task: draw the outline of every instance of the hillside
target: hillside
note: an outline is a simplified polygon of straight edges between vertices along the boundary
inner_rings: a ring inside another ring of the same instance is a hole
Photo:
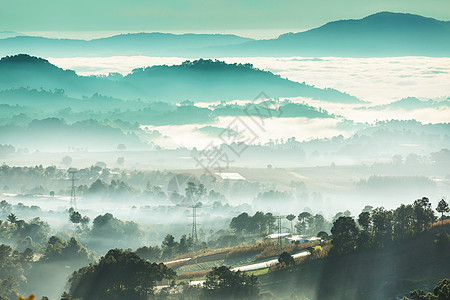
[[[325,299],[347,300],[358,299],[400,299],[411,291],[418,288],[431,289],[439,280],[450,277],[449,261],[450,257],[450,245],[439,246],[434,242],[437,233],[450,231],[450,224],[446,223],[442,226],[435,226],[430,232],[426,232],[402,243],[394,244],[384,248],[367,250],[338,257],[329,257],[322,259],[310,261],[292,269],[261,276],[260,278],[263,290],[269,290],[279,296],[289,296],[285,291],[293,291],[310,299],[318,300]]]
[[[321,89],[284,79],[270,72],[257,69],[250,64],[229,64],[219,61],[206,60],[186,61],[180,65],[170,66],[156,66],[140,69],[136,69],[125,77],[112,80],[107,77],[92,77],[78,76],[74,71],[61,69],[44,59],[22,54],[22,55],[4,57],[0,61],[0,89],[10,89],[24,87],[36,89],[44,88],[48,90],[62,89],[70,96],[80,97],[96,93],[124,99],[139,99],[179,102],[187,99],[193,101],[209,101],[243,99],[253,99],[263,91],[271,97],[286,97],[303,96],[333,102],[344,102],[348,103],[361,102],[357,98],[333,89]]]

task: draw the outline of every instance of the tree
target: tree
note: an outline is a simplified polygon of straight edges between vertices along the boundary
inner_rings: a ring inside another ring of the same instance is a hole
[[[174,256],[177,252],[177,251],[179,244],[180,243],[176,242],[174,236],[170,234],[167,234],[162,243],[162,247],[163,251],[162,256],[164,258],[170,258]]]
[[[107,214],[97,216],[93,221],[92,228],[89,234],[89,248],[100,247],[95,250],[105,251],[114,247],[132,247],[137,244],[144,234],[140,229],[138,224],[132,221],[123,221],[116,218],[111,213],[105,213]]]
[[[358,216],[358,223],[362,228],[364,231],[368,231],[370,226],[371,220],[370,212],[364,211]]]
[[[17,287],[25,280],[24,271],[20,262],[20,257],[17,252],[13,251],[12,247],[8,245],[1,244],[0,247],[0,294],[10,299],[18,299],[18,294]]]
[[[230,228],[234,230],[237,235],[242,235],[244,231],[247,227],[248,226],[250,217],[249,217],[248,213],[244,212],[245,213],[242,213],[236,217],[233,217],[230,223]]]
[[[222,266],[220,267],[214,267],[210,273],[206,277],[203,290],[207,299],[256,299],[259,295],[259,291],[257,279],[256,275],[248,275],[245,273],[238,271],[231,271],[229,267]]]
[[[372,210],[372,219],[374,239],[373,241],[375,245],[382,247],[388,242],[392,241],[393,214],[392,211],[384,209],[384,207],[380,207]]]
[[[433,291],[434,295],[436,295],[438,300],[443,300],[450,299],[450,280],[448,279],[444,279],[438,283],[434,288]]]
[[[69,156],[64,156],[62,159],[62,165],[66,166],[64,167],[69,167],[72,163],[72,158]]]
[[[438,204],[437,209],[436,207],[437,212],[441,213],[441,219],[443,225],[444,215],[444,214],[450,212],[450,209],[448,203],[443,199],[441,199]]]
[[[116,161],[117,164],[122,165],[125,163],[125,158],[123,157],[118,157]]]
[[[141,247],[136,250],[136,254],[137,254],[142,258],[146,259],[150,261],[155,261],[153,262],[159,261],[162,252],[160,248],[157,246],[154,247],[150,246],[149,247],[145,246],[143,247]]]
[[[295,264],[295,261],[291,254],[287,253],[289,252],[284,252],[282,253],[281,253],[278,259],[279,263],[281,264],[285,264],[287,266],[291,266]]]
[[[289,222],[290,220],[291,228],[291,232],[293,232],[293,226],[292,222],[296,217],[295,215],[291,214],[290,214],[286,216],[286,218]]]
[[[93,255],[84,247],[83,247],[79,241],[72,237],[67,242],[59,237],[51,236],[49,240],[45,249],[43,259],[45,261],[52,261],[50,262],[61,261],[67,262],[69,261],[76,262],[82,264],[86,264],[93,261]]]
[[[411,237],[414,231],[413,230],[415,225],[415,221],[414,210],[411,204],[407,205],[402,204],[394,210],[393,215],[393,220],[394,240],[402,240]]]
[[[104,195],[106,194],[108,189],[108,185],[101,180],[99,179],[95,180],[88,189],[88,193],[91,194],[100,195]]]
[[[324,215],[318,214],[315,215],[307,219],[308,225],[308,230],[309,234],[317,234],[319,231],[326,230],[326,224],[327,222],[323,216]]]
[[[187,186],[185,189],[185,194],[188,199],[194,204],[200,201],[200,200],[206,193],[206,189],[204,185],[199,183],[198,188],[195,183],[191,182],[189,182],[188,181]]]
[[[72,274],[69,280],[70,287],[69,291],[72,297],[95,300],[111,299],[113,300],[128,299],[147,300],[153,293],[153,289],[158,281],[165,279],[173,280],[176,275],[174,271],[163,264],[151,263],[141,258],[135,253],[131,251],[125,251],[118,249],[113,249],[108,252],[99,262],[80,269]]]
[[[76,211],[73,211],[70,215],[70,217],[69,218],[72,223],[77,224],[81,223],[82,219],[82,217],[80,213]]]
[[[333,223],[339,218],[343,216],[348,217],[352,216],[351,215],[351,212],[348,210],[347,210],[343,212],[338,212],[332,219]]]
[[[305,234],[306,232],[306,223],[308,219],[312,216],[311,213],[305,211],[301,213],[300,213],[298,217],[297,217],[299,221],[300,225],[298,223],[296,227],[302,231],[299,231],[299,233],[301,233]]]
[[[328,240],[329,236],[328,233],[324,231],[320,231],[317,235],[317,237],[321,238],[323,240]]]
[[[370,214],[371,210],[372,212],[373,206],[367,205],[363,208],[362,212],[369,212]]]
[[[15,224],[16,223],[18,219],[16,215],[12,213],[10,213],[7,218],[7,219],[11,224]]]
[[[412,300],[436,300],[438,299],[434,294],[417,289],[418,290],[412,291],[410,294],[410,298],[411,296]]]
[[[359,231],[354,219],[350,217],[341,216],[334,222],[331,230],[332,236],[332,246],[331,252],[340,255],[349,253],[355,250],[356,246],[356,242],[359,234]]]
[[[433,211],[431,207],[431,204],[428,198],[424,197],[423,198],[415,200],[413,204],[414,213],[415,219],[415,224],[416,232],[420,232],[428,229],[430,224],[435,220],[435,216]]]
[[[187,237],[188,236],[184,234],[180,239],[180,241],[178,247],[178,253],[183,254],[183,253],[187,253],[190,250],[188,249],[192,249],[193,243],[193,239],[191,236]]]

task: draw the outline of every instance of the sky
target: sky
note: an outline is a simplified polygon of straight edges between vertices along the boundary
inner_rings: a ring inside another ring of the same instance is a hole
[[[359,18],[381,11],[406,12],[418,14],[443,20],[450,20],[450,0],[376,0],[318,0],[314,1],[294,0],[170,0],[163,1],[145,0],[77,0],[0,0],[0,31],[7,30],[29,33],[35,32],[64,37],[96,37],[101,33],[106,36],[110,32],[122,32],[155,31],[180,33],[185,32],[205,32],[234,33],[257,38],[272,37],[285,32],[305,30],[316,27],[333,20]]]

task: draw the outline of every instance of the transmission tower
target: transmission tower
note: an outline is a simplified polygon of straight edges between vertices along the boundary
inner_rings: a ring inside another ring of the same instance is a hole
[[[192,244],[193,252],[195,252],[196,246],[198,242],[197,229],[197,209],[198,207],[196,202],[195,204],[191,205],[192,211]]]
[[[280,251],[282,250],[282,240],[281,235],[282,229],[281,224],[281,220],[283,216],[277,216],[277,222],[278,236],[277,238],[278,242],[278,246]]]
[[[76,188],[75,184],[76,178],[75,180],[75,175],[77,172],[76,170],[72,169],[71,169],[67,172],[70,174],[71,186],[71,187],[70,206],[77,210],[76,199]]]

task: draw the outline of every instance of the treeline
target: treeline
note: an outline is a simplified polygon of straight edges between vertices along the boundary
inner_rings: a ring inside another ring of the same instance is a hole
[[[234,230],[237,235],[254,234],[265,235],[263,234],[271,233],[275,227],[275,223],[276,217],[271,213],[265,213],[258,211],[252,216],[250,216],[245,212],[233,218],[230,223],[230,228]]]
[[[169,233],[162,242],[161,247],[157,246],[145,246],[141,247],[136,250],[136,254],[145,259],[152,261],[160,261],[169,259],[173,258],[177,255],[186,253],[193,250],[194,241],[191,235],[182,235],[178,243],[174,237]]]
[[[342,255],[358,250],[372,248],[380,248],[393,242],[400,242],[428,230],[433,222],[437,220],[435,213],[428,198],[424,197],[423,198],[415,200],[413,204],[404,205],[404,204],[393,210],[387,210],[383,207],[376,208],[370,211],[364,211],[360,213],[357,219],[350,216],[341,216],[334,222],[331,230],[332,236],[332,248],[329,254]],[[435,209],[441,214],[442,223],[444,219],[444,214],[450,211],[449,206],[443,198]],[[437,243],[447,243],[449,240],[449,236],[446,232],[438,236]]]

